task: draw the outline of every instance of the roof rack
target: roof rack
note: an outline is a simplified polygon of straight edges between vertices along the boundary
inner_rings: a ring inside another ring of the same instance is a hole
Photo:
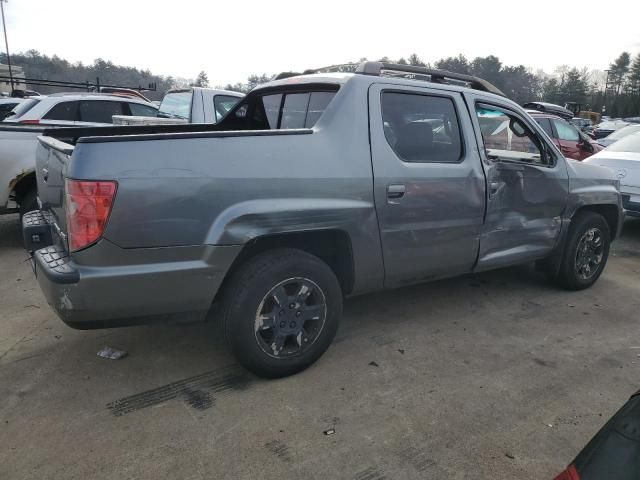
[[[495,94],[506,97],[504,93],[488,81],[471,75],[461,74],[419,66],[367,61],[359,64],[356,68],[355,73],[365,75],[398,77],[425,81],[433,83],[445,83],[462,84],[471,88]]]

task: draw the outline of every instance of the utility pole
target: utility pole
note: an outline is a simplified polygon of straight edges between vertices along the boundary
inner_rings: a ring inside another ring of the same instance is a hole
[[[603,97],[603,103],[602,108],[601,115],[605,115],[606,111],[607,112],[606,108],[607,92],[608,91],[610,82],[609,81],[611,70],[607,69],[606,71],[605,69],[606,74],[606,78],[605,83]]]
[[[9,69],[9,73],[11,88],[12,93],[14,89],[14,82],[12,73],[12,69],[8,43],[6,27],[4,11],[4,3],[9,1],[7,0],[0,0],[0,8],[2,19],[4,34],[5,43],[7,58],[7,64]]]

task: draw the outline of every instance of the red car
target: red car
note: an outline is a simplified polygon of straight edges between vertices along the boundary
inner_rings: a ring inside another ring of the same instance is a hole
[[[544,113],[534,110],[526,110],[539,124],[558,147],[566,158],[581,161],[602,150],[602,147],[579,130],[569,122],[558,116],[548,113]]]

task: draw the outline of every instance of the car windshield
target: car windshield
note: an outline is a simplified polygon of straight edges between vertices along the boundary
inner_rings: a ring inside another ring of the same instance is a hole
[[[618,130],[612,133],[606,138],[612,140],[618,140],[636,132],[640,132],[640,125],[629,125]]]
[[[636,132],[635,134],[629,135],[622,139],[614,143],[606,149],[607,151],[622,152],[627,152],[640,153],[640,132]]]
[[[22,102],[15,107],[12,111],[5,119],[7,121],[12,121],[16,120],[30,110],[36,105],[40,102],[40,99],[29,99]]]
[[[178,118],[188,120],[190,115],[192,92],[188,91],[174,92],[168,93],[164,96],[159,109],[158,116],[168,118]]]

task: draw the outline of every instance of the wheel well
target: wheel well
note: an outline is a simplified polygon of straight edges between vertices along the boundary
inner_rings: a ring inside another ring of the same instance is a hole
[[[25,195],[32,190],[37,190],[37,184],[35,172],[31,172],[15,178],[16,183],[12,185],[12,191],[14,192],[14,196],[17,203],[20,204]]]
[[[324,230],[295,233],[276,234],[256,238],[247,243],[233,263],[225,277],[225,281],[243,264],[251,258],[263,252],[279,248],[293,248],[301,250],[316,256],[328,264],[338,279],[344,294],[348,294],[352,291],[354,283],[354,270],[351,244],[348,234],[340,230]]]
[[[619,211],[617,205],[605,204],[601,204],[599,205],[589,205],[582,207],[575,212],[574,217],[581,212],[588,211],[594,212],[599,214],[603,216],[609,225],[611,238],[614,239],[617,233],[618,224],[619,220]]]

